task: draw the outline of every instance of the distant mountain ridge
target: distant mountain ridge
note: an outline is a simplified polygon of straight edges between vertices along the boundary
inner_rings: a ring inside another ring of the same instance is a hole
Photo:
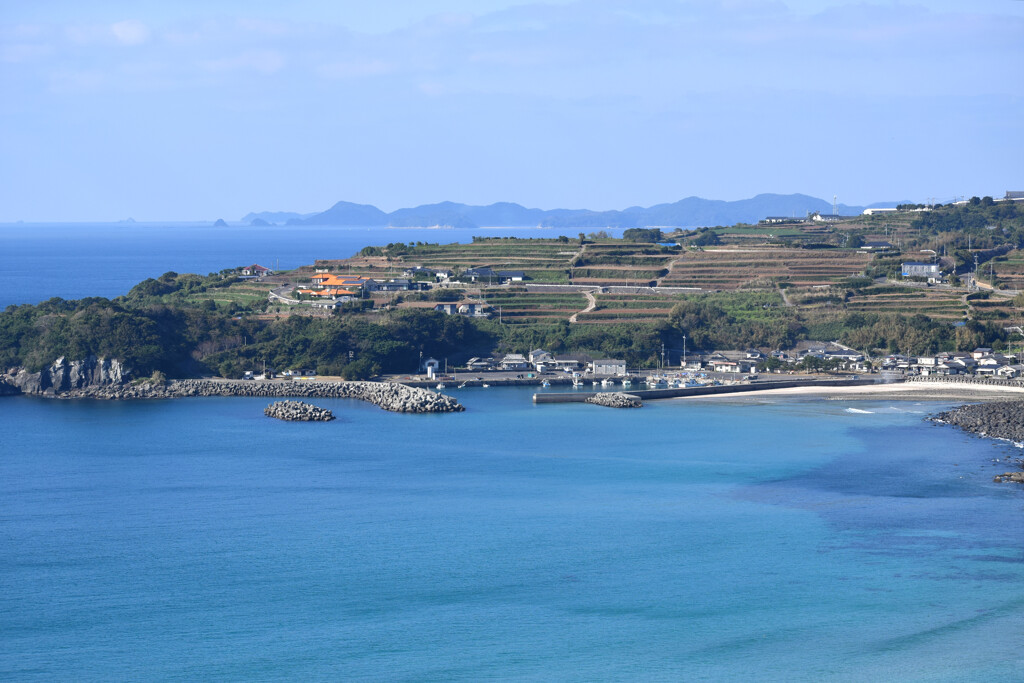
[[[461,228],[488,227],[525,227],[530,226],[576,228],[696,227],[758,222],[768,216],[787,216],[802,217],[811,212],[833,213],[832,204],[824,200],[801,194],[760,194],[752,198],[734,201],[712,200],[690,197],[674,202],[645,207],[630,207],[622,210],[596,211],[581,209],[564,209],[542,210],[505,202],[482,206],[445,202],[400,209],[387,214],[374,206],[341,201],[324,212],[304,215],[267,212],[247,215],[242,221],[251,223],[255,218],[286,217],[288,225],[319,225],[365,227],[383,226],[398,227],[428,227],[437,225]],[[840,215],[860,214],[865,208],[895,207],[898,202],[882,202],[864,206],[837,205]]]

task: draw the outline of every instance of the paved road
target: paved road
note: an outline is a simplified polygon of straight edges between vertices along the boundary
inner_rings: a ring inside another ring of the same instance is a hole
[[[569,319],[569,323],[577,323],[577,316],[581,313],[586,313],[594,310],[597,305],[596,299],[591,291],[584,291],[583,293],[588,301],[588,306],[583,310],[573,314]]]

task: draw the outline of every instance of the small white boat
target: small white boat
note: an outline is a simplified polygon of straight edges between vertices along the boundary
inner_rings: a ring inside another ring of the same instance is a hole
[[[594,386],[595,387],[600,385],[601,384],[597,381],[596,380],[592,381],[592,386]]]
[[[490,386],[489,384],[485,383],[481,385],[483,386],[481,387],[485,388],[489,388]]]
[[[609,378],[606,378],[602,380],[601,385],[605,387],[612,386],[616,383],[615,382],[614,380]]]
[[[573,388],[578,388],[584,384],[578,379],[574,377],[572,384]]]
[[[468,383],[464,382],[459,385],[458,386],[457,388],[461,389],[466,387]]]
[[[628,379],[624,379],[626,380],[623,380],[622,385],[624,388],[628,388],[632,386],[632,382]]]
[[[436,384],[436,389],[440,390],[446,388],[446,386],[443,382]]]
[[[542,382],[542,386],[545,387],[549,387],[551,386],[551,382],[549,380],[545,380]]]

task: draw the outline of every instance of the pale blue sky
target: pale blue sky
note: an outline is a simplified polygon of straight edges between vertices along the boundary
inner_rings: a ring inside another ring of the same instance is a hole
[[[252,210],[319,211],[342,199],[393,208],[443,200],[482,203],[512,200],[529,206],[607,209],[672,201],[691,195],[735,200],[763,192],[802,192],[851,204],[989,194],[1024,188],[1024,2],[1009,0],[903,2],[614,0],[539,2],[507,0],[228,2],[90,2],[45,0],[34,3],[3,3],[0,18],[0,220],[235,219]]]

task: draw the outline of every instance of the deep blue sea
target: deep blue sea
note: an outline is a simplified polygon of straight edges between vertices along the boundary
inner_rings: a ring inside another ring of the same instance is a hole
[[[264,418],[265,400],[241,398],[130,402],[0,399],[0,680],[719,681],[1019,681],[1024,679],[1024,489],[991,483],[993,474],[1011,469],[1019,449],[923,422],[938,403],[797,400],[652,402],[639,410],[614,410],[579,404],[533,406],[528,388],[450,390],[468,409],[452,415],[397,415],[347,399],[316,401],[339,415],[334,423],[294,424]],[[170,270],[208,272],[253,262],[290,267],[392,241],[468,242],[474,232],[106,225],[102,226],[1,226],[0,304],[125,293],[135,282]]]
[[[1024,492],[991,480],[1019,450],[922,422],[940,404],[779,400],[754,403],[665,401],[621,411],[580,404],[533,406],[528,388],[454,390],[468,411],[449,415],[398,415],[349,400],[320,400],[340,417],[331,423],[284,423],[262,417],[266,401],[237,398],[134,402],[3,399],[0,417],[0,680],[537,680],[1020,681],[1024,670]]]

